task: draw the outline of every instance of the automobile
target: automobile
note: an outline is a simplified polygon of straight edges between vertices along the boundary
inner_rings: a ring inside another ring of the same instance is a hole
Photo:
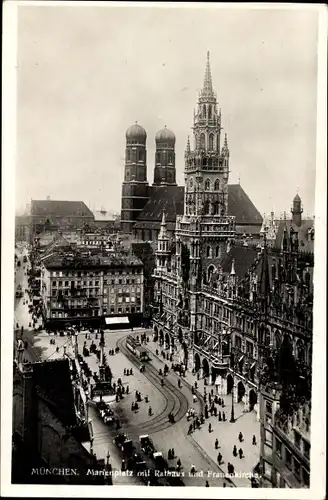
[[[153,457],[155,464],[157,470],[161,471],[168,470],[169,468],[168,464],[163,455],[161,452],[155,452],[154,454],[153,452]]]
[[[126,453],[131,452],[134,448],[132,440],[128,438],[128,436],[124,433],[120,433],[118,434],[117,434],[113,441],[114,444],[119,447],[122,451]]]
[[[139,472],[147,469],[147,465],[145,461],[142,456],[136,453],[135,453],[130,456],[130,457],[127,462],[127,469]]]
[[[140,446],[142,451],[148,455],[150,455],[154,453],[156,451],[153,443],[149,436],[150,435],[141,435],[139,436],[139,440]]]

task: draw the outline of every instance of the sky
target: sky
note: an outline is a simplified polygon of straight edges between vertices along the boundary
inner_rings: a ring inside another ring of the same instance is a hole
[[[222,111],[223,132],[227,132],[230,151],[230,183],[239,183],[262,214],[274,210],[279,216],[285,209],[289,214],[293,198],[298,190],[303,203],[305,215],[314,216],[316,146],[317,52],[317,13],[309,10],[272,10],[192,7],[185,4],[182,8],[114,6],[80,6],[77,2],[75,6],[20,6],[18,12],[16,204],[17,212],[22,211],[31,199],[83,200],[90,208],[120,211],[124,163],[126,129],[137,120],[147,130],[148,183],[152,184],[155,152],[154,138],[157,131],[166,125],[176,134],[176,157],[177,181],[181,186],[184,181],[184,149],[191,130],[197,95],[203,84],[207,50],[210,54],[213,85]]]

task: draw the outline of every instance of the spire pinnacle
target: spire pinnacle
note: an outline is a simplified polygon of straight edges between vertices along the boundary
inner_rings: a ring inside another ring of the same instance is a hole
[[[188,135],[186,150],[188,152],[192,151],[191,150],[190,143],[190,136]]]
[[[211,74],[210,61],[209,56],[210,58],[210,53],[211,52],[207,51],[207,59],[205,72],[204,83],[202,94],[213,94],[212,79]]]
[[[235,272],[235,260],[233,257],[231,267],[231,271],[230,273],[233,277],[236,273]]]
[[[165,210],[164,208],[162,215],[162,217],[161,226],[165,226],[166,225],[166,221]]]
[[[224,147],[227,148],[228,148],[227,133],[225,133],[224,143]]]

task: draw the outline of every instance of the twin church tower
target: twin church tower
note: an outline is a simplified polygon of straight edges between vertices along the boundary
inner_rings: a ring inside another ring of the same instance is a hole
[[[209,57],[208,51],[203,87],[198,97],[197,109],[194,113],[193,136],[193,147],[188,139],[185,154],[185,177],[184,214],[191,216],[215,215],[220,217],[227,216],[229,164],[229,152],[226,134],[222,145],[221,142],[221,111],[218,107],[217,96],[213,89]],[[145,129],[136,122],[126,131],[126,145],[124,175],[122,190],[121,232],[129,234],[133,233],[133,227],[147,202],[151,198],[153,187],[161,187],[176,186],[175,145],[175,134],[166,127],[158,132],[155,137],[156,148],[153,186],[149,186],[147,179],[147,151],[146,147],[147,135]]]

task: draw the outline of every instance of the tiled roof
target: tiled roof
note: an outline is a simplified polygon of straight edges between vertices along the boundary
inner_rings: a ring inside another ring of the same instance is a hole
[[[138,218],[138,221],[161,221],[163,211],[165,210],[166,214],[166,222],[175,222],[177,214],[183,214],[184,202],[184,187],[176,186],[153,186],[150,190],[150,198],[143,209]]]
[[[33,380],[38,392],[50,405],[58,417],[64,425],[69,426],[77,425],[76,416],[74,405],[74,400],[70,374],[69,361],[66,359],[58,359],[60,360],[48,361],[33,364]]]
[[[236,224],[262,224],[263,219],[261,215],[256,208],[248,196],[239,184],[232,184],[228,186],[228,208],[229,214],[236,217]]]
[[[242,278],[244,277],[254,263],[258,255],[259,250],[253,247],[247,247],[236,245],[231,247],[230,251],[221,257],[219,263],[222,267],[223,273],[227,273],[230,274],[232,265],[232,261],[234,258],[234,266],[237,277]]]
[[[48,269],[98,269],[102,268],[106,269],[110,267],[117,267],[117,268],[129,266],[143,266],[141,260],[130,252],[119,252],[111,254],[105,256],[101,255],[85,255],[81,253],[77,253],[72,249],[71,255],[68,251],[65,254],[58,252],[51,255],[43,260],[44,265]]]
[[[154,222],[160,222],[162,217],[163,210],[166,210],[166,222],[175,222],[177,215],[182,215],[184,210],[184,186],[153,186],[148,189],[150,197],[144,208],[138,218],[136,228],[146,227],[140,224],[141,221]],[[236,217],[236,224],[249,225],[262,225],[262,217],[249,198],[240,185],[228,185],[228,208],[229,214]],[[159,227],[157,225],[154,229]]]
[[[62,218],[75,216],[76,217],[94,217],[91,211],[84,202],[80,201],[66,201],[44,200],[32,200],[31,205],[31,215],[34,216],[47,217],[45,216],[54,217],[62,217]]]
[[[292,220],[277,220],[278,227],[276,236],[275,245],[277,248],[281,248],[282,244],[285,221],[287,227],[288,235],[291,228],[298,233],[299,245],[299,250],[307,252],[314,252],[314,240],[309,239],[309,232],[314,226],[314,220],[306,219],[302,221],[302,225],[299,227],[291,222]]]

